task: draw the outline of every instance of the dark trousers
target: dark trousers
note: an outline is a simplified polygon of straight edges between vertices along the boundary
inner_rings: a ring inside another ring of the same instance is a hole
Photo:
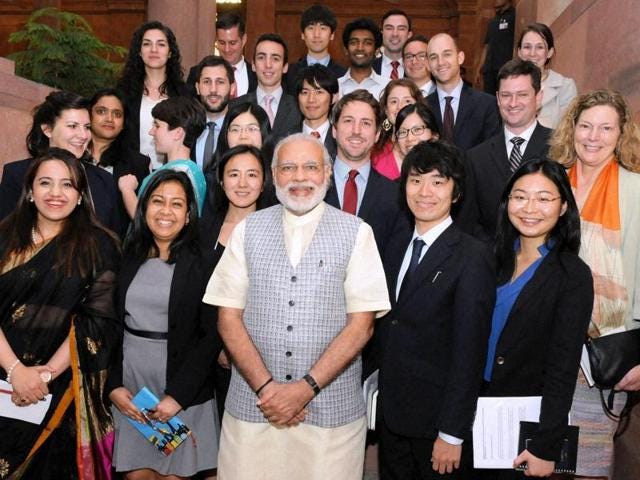
[[[385,423],[382,415],[378,415],[377,429],[379,436],[379,460],[380,480],[472,480],[473,476],[470,471],[472,464],[472,451],[467,444],[463,443],[460,468],[449,474],[440,474],[432,469],[431,456],[435,439],[408,437],[396,434],[389,429]]]

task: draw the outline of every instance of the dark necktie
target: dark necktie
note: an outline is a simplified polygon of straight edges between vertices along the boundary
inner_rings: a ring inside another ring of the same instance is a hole
[[[520,150],[520,146],[524,143],[524,139],[520,137],[514,137],[510,140],[513,145],[513,147],[510,155],[509,160],[510,167],[512,172],[515,172],[522,162],[522,154]]]
[[[408,283],[409,279],[413,274],[419,265],[421,253],[423,248],[426,244],[420,237],[416,237],[413,242],[413,246],[412,255],[410,261],[409,266],[403,278],[398,297],[399,298],[403,290]]]
[[[343,206],[342,210],[349,213],[356,215],[357,207],[357,201],[358,193],[355,178],[358,174],[358,170],[349,170],[349,176],[345,184],[344,190],[343,201]]]
[[[317,139],[320,139],[321,137],[320,133],[319,132],[314,130],[310,134]]]
[[[443,138],[450,143],[453,143],[454,119],[454,115],[451,103],[453,98],[452,96],[448,96],[444,98],[446,102],[444,113],[443,122]]]
[[[206,124],[209,131],[205,141],[202,167],[203,171],[207,170],[211,164],[214,149],[216,122],[210,121]]]
[[[398,67],[399,69],[400,63],[395,60],[391,62],[392,70],[390,74],[390,78],[393,80],[397,80],[399,77],[399,72]]]

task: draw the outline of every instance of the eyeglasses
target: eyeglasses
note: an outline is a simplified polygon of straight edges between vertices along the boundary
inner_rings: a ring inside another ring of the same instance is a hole
[[[424,52],[423,53],[413,54],[405,54],[404,57],[404,61],[407,62],[411,62],[415,60],[419,61],[420,62],[424,62],[427,58],[427,54],[428,53]]]
[[[409,133],[416,137],[421,135],[429,128],[423,124],[422,126],[415,126],[409,129],[399,129],[396,133],[396,138],[401,139],[408,137]]]
[[[253,134],[260,132],[260,127],[254,123],[249,125],[243,125],[245,126],[237,125],[233,125],[228,128],[228,133],[233,134],[239,134],[242,132]]]
[[[531,196],[527,196],[522,194],[512,194],[507,198],[517,206],[521,207],[529,203],[531,200],[540,207],[546,207],[550,206],[552,202],[561,198],[560,196],[553,197],[547,194],[535,194]]]

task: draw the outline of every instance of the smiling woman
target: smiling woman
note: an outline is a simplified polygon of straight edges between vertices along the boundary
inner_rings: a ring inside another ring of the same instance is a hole
[[[23,180],[28,169],[34,158],[42,154],[50,147],[65,149],[78,159],[83,160],[82,165],[86,171],[90,188],[90,201],[94,206],[98,219],[106,226],[113,229],[118,229],[118,218],[114,213],[117,201],[111,175],[93,165],[90,156],[86,151],[91,139],[91,126],[87,100],[71,92],[57,91],[48,95],[43,103],[34,110],[32,127],[27,136],[27,147],[32,158],[15,162],[7,163],[4,167],[0,189],[0,220],[13,212],[20,197]]]
[[[107,392],[113,404],[116,449],[113,463],[117,472],[125,472],[125,478],[154,478],[157,474],[187,477],[216,467],[217,448],[216,409],[213,399],[213,362],[221,348],[215,325],[216,311],[201,302],[206,284],[213,270],[213,251],[201,249],[198,239],[198,219],[196,198],[189,177],[183,172],[167,169],[156,172],[151,178],[138,203],[132,228],[125,242],[125,255],[121,266],[116,301],[117,313],[124,331],[118,355],[114,355],[108,378]],[[153,420],[164,422],[178,414],[198,441],[187,441],[165,458],[150,443],[143,441],[129,420],[144,422],[142,414],[130,400],[145,385],[161,399],[150,414]]]
[[[38,403],[46,394],[51,394],[51,404],[42,423],[34,424],[0,416],[0,431],[11,433],[0,436],[0,462],[7,470],[0,476],[15,478],[79,478],[81,473],[91,478],[109,478],[112,446],[112,421],[102,396],[107,366],[118,335],[112,306],[117,260],[117,240],[95,218],[85,170],[74,156],[66,150],[51,148],[31,162],[24,179],[21,197],[12,214],[0,224],[0,373],[13,388],[11,400],[18,408]],[[87,415],[76,418],[75,411],[84,411]]]

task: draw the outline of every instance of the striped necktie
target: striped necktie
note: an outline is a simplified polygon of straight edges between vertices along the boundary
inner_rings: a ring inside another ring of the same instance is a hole
[[[524,143],[524,139],[520,137],[513,137],[510,141],[513,145],[513,147],[510,155],[509,160],[510,167],[512,172],[515,172],[522,162],[522,154],[520,150],[520,146]]]

